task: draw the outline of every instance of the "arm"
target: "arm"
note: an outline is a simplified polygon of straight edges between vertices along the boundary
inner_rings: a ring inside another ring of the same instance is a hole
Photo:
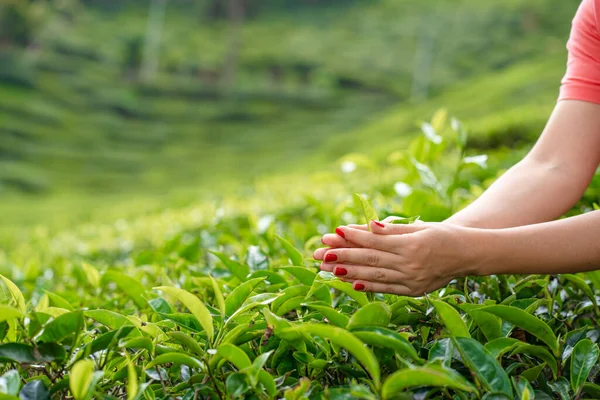
[[[474,240],[479,244],[473,270],[469,271],[474,275],[507,274],[551,274],[584,272],[600,268],[600,211],[596,211],[585,214],[557,221],[515,228],[495,230],[478,230],[474,234],[480,237]]]
[[[482,196],[469,206],[448,219],[446,223],[478,228],[505,228],[540,223],[558,218],[571,208],[579,199],[589,184],[600,161],[600,105],[582,101],[566,100],[558,103],[541,137],[527,156],[508,171],[487,190]]]

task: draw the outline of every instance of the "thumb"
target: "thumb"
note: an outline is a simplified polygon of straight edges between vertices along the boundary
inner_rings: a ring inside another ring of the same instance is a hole
[[[426,224],[422,223],[404,224],[394,224],[387,222],[383,222],[371,220],[369,225],[373,233],[384,235],[394,235],[414,233],[426,228]]]

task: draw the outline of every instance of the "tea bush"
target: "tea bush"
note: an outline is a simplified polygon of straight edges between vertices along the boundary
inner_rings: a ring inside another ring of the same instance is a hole
[[[56,236],[37,230],[29,242],[0,255],[0,399],[233,399],[505,399],[600,398],[597,363],[600,312],[595,292],[600,286],[600,273],[554,276],[494,276],[456,279],[442,289],[421,298],[361,293],[328,273],[318,272],[318,264],[310,257],[321,235],[342,224],[364,221],[364,215],[417,217],[432,221],[444,219],[476,197],[499,173],[487,167],[487,156],[470,154],[466,147],[467,135],[461,124],[440,110],[429,123],[421,124],[423,135],[413,139],[405,152],[392,152],[383,162],[356,153],[340,159],[341,173],[334,176],[325,173],[306,178],[265,181],[240,197],[181,211],[169,210],[132,221],[119,220],[113,225],[88,224]],[[588,211],[592,206],[584,201],[572,213]]]

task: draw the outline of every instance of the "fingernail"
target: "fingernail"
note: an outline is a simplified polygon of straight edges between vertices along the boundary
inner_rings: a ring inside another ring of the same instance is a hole
[[[326,254],[324,262],[334,262],[338,260],[338,259],[337,255],[333,254]]]
[[[322,244],[326,245],[325,244],[324,240],[322,237],[321,240]]]
[[[335,233],[336,231],[336,234],[343,238],[345,238],[345,235],[342,229],[340,228],[336,228]]]
[[[346,269],[342,267],[336,267],[334,270],[334,274],[337,276],[344,276],[348,273]]]
[[[385,225],[377,221],[373,220],[374,223],[379,227],[384,228],[385,226]]]
[[[353,289],[356,290],[363,290],[365,289],[365,285],[360,283],[356,283],[353,285]]]

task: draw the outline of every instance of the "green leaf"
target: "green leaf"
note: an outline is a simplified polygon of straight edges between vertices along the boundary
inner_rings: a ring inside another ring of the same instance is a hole
[[[322,283],[334,288],[346,294],[357,302],[360,306],[364,306],[369,304],[369,300],[364,293],[357,291],[353,289],[352,284],[344,282],[337,280],[323,280]]]
[[[19,310],[15,308],[7,306],[1,305],[0,306],[0,322],[4,322],[4,321],[16,318],[20,318],[23,317],[23,313]]]
[[[593,383],[587,382],[583,384],[582,389],[583,393],[587,394],[593,398],[599,399],[600,397],[600,385],[595,384]]]
[[[545,362],[543,363],[538,365],[530,368],[523,371],[520,376],[526,379],[530,382],[533,382],[537,380],[541,371],[545,368],[547,364]]]
[[[156,357],[147,364],[146,363],[145,369],[150,369],[159,365],[170,363],[178,365],[185,365],[191,368],[198,369],[203,369],[204,365],[201,361],[188,355],[182,353],[172,352],[168,352],[160,355]]]
[[[128,375],[127,390],[127,400],[134,400],[138,393],[139,386],[138,382],[138,378],[136,370],[135,365],[132,361],[128,359],[127,366]]]
[[[363,326],[380,326],[387,327],[390,321],[391,315],[391,311],[388,305],[382,302],[373,302],[362,307],[353,314],[348,323],[347,329],[351,329]]]
[[[217,351],[217,355],[223,358],[235,366],[239,370],[243,370],[251,367],[252,363],[246,353],[238,347],[234,345],[230,344],[222,344]]]
[[[389,223],[394,224],[411,224],[416,222],[420,220],[420,216],[413,216],[411,217],[397,217],[391,220]]]
[[[555,380],[558,373],[558,365],[556,359],[545,347],[527,344],[520,344],[515,347],[511,352],[511,356],[517,354],[527,354],[539,358],[543,361],[549,366],[553,373]]]
[[[431,302],[448,330],[454,337],[470,337],[469,331],[465,323],[456,309],[447,303],[437,300],[431,300]]]
[[[538,318],[516,307],[501,305],[496,305],[487,307],[481,309],[481,311],[487,312],[495,315],[510,323],[523,329],[536,337],[548,345],[555,355],[559,355],[559,350],[557,338],[551,328],[544,322]]]
[[[498,358],[513,348],[520,343],[524,343],[514,338],[499,338],[489,342],[485,344],[485,348],[494,358]]]
[[[0,359],[8,360],[13,362],[30,364],[48,362],[59,360],[64,360],[66,357],[66,353],[63,347],[55,343],[44,343],[36,345],[36,347],[20,343],[6,343],[4,344],[0,344]]]
[[[254,361],[251,365],[249,375],[252,386],[256,386],[258,382],[261,370],[263,372],[263,368],[268,359],[273,352],[274,351],[269,351],[259,355]]]
[[[293,265],[298,266],[304,266],[304,258],[301,252],[294,247],[291,243],[282,237],[275,235],[278,240],[280,241]]]
[[[502,328],[502,320],[498,317],[489,313],[480,311],[480,308],[485,307],[485,305],[474,304],[470,303],[464,303],[458,306],[459,308],[467,313],[479,328],[489,342],[490,341],[503,337]]]
[[[225,300],[225,312],[227,316],[231,316],[234,312],[238,310],[250,295],[259,283],[265,280],[265,278],[255,278],[247,281],[243,283],[237,287],[229,294]]]
[[[370,220],[379,221],[378,215],[373,208],[369,201],[359,194],[358,193],[354,193],[355,202],[361,206],[364,216],[366,220],[366,223],[370,231]]]
[[[69,386],[73,397],[77,400],[83,400],[87,398],[88,394],[92,389],[92,385],[94,372],[94,364],[92,360],[86,360],[81,360],[74,364],[69,375]]]
[[[226,389],[229,396],[234,399],[241,398],[250,388],[248,383],[246,374],[235,372],[228,375],[226,381]]]
[[[173,338],[180,344],[186,347],[193,353],[198,356],[203,357],[205,353],[200,346],[197,341],[187,334],[183,332],[177,331],[171,331],[166,334]]]
[[[120,348],[127,349],[144,349],[148,351],[148,353],[153,353],[154,348],[153,343],[151,339],[147,337],[137,337],[135,338],[127,339],[127,338],[120,340],[118,344]]]
[[[83,314],[80,310],[79,311],[71,312],[61,315],[47,324],[44,328],[42,333],[38,339],[41,342],[58,342],[70,336],[77,335],[81,332],[84,325]]]
[[[43,381],[39,379],[34,380],[30,381],[24,385],[19,394],[20,400],[46,400],[50,399],[48,390],[45,385]]]
[[[348,325],[350,318],[343,314],[330,307],[326,306],[311,304],[302,304],[308,308],[314,310],[318,312],[326,318],[332,324],[339,327],[344,328]]]
[[[491,392],[502,392],[512,397],[512,390],[511,383],[506,373],[500,364],[496,360],[480,343],[473,339],[461,337],[452,338],[464,363],[478,378],[486,389]]]
[[[217,281],[211,276],[209,276],[212,284],[213,290],[217,304],[221,313],[221,316],[224,317],[226,313],[225,301],[224,300],[223,294],[219,285]]]
[[[304,285],[311,286],[316,278],[317,274],[308,269],[304,267],[292,266],[282,267],[278,269],[288,272],[297,279]]]
[[[145,287],[137,280],[121,272],[113,270],[107,270],[102,277],[102,282],[104,283],[112,281],[116,284],[118,288],[126,294],[132,299],[139,309],[145,308],[147,303],[147,293]]]
[[[571,386],[574,391],[578,392],[586,381],[599,356],[599,350],[597,345],[588,339],[583,339],[576,344],[571,355],[571,368],[570,370]]]
[[[13,369],[14,370],[9,370],[0,377],[0,392],[9,395],[14,396],[18,395],[21,384],[20,376],[18,371]]]
[[[300,332],[305,334],[319,336],[328,340],[332,343],[345,348],[360,362],[371,377],[376,387],[380,387],[380,371],[377,359],[371,350],[365,347],[363,343],[355,336],[349,332],[341,328],[323,324],[302,324],[302,325],[287,329],[287,331]]]
[[[214,334],[214,329],[212,316],[206,307],[198,297],[185,290],[172,287],[163,286],[154,288],[155,290],[159,290],[175,298],[187,307],[196,318],[205,331],[209,341],[212,341]]]
[[[99,309],[97,310],[89,310],[84,312],[85,316],[94,320],[101,324],[106,326],[114,330],[120,329],[122,327],[128,325],[133,325],[129,319],[122,315],[113,311]]]
[[[230,271],[233,276],[237,277],[240,281],[244,282],[249,274],[250,273],[250,269],[248,265],[239,262],[231,259],[225,254],[214,251],[210,251],[210,253],[216,256],[226,267]]]
[[[578,288],[591,300],[595,307],[598,307],[595,296],[593,291],[590,287],[584,280],[579,277],[575,275],[569,274],[562,274],[561,276],[573,284]]]
[[[92,287],[97,288],[100,286],[101,277],[99,271],[93,266],[85,262],[83,262],[81,266],[82,269],[88,281]]]
[[[405,389],[416,387],[430,386],[447,388],[464,391],[471,393],[476,391],[476,388],[466,380],[463,376],[456,372],[436,365],[428,365],[423,367],[409,368],[400,370],[389,376],[384,383],[381,391],[383,399],[392,399]]]
[[[23,294],[17,286],[10,280],[1,274],[0,273],[0,277],[4,282],[11,296],[17,307],[22,313],[26,313],[26,305]]]
[[[62,297],[57,294],[47,291],[45,291],[46,295],[49,297],[51,304],[57,307],[66,309],[70,311],[75,311],[75,310],[71,304],[66,300]]]
[[[362,327],[352,330],[352,334],[365,343],[373,346],[391,349],[401,354],[409,357],[416,361],[421,361],[415,349],[408,340],[403,337],[398,333],[389,329],[381,327],[369,326],[371,327]]]

